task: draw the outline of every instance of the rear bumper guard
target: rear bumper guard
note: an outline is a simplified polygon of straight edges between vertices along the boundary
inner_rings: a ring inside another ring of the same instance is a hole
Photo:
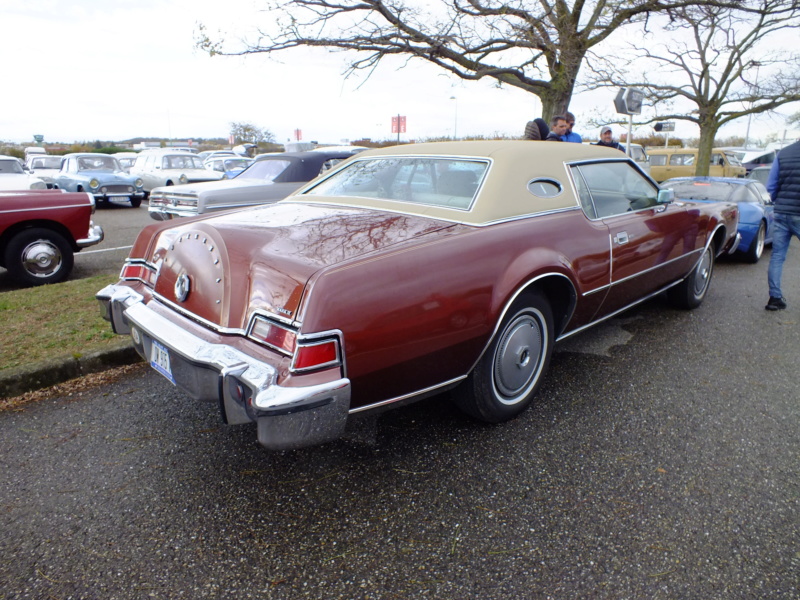
[[[332,382],[302,387],[284,387],[277,384],[277,371],[274,366],[225,344],[207,342],[154,311],[145,304],[141,295],[128,286],[110,285],[97,293],[103,318],[110,321],[117,334],[130,334],[137,352],[155,368],[152,358],[153,345],[168,349],[170,360],[170,374],[156,369],[192,398],[219,402],[226,424],[257,422],[259,443],[270,449],[279,450],[297,448],[323,443],[340,437],[344,431],[350,405],[350,380],[343,378]]]

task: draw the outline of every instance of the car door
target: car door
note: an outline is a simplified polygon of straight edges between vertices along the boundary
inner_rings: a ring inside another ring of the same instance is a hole
[[[611,252],[611,274],[608,292],[598,315],[612,313],[662,289],[688,272],[704,244],[704,236],[699,227],[699,210],[683,203],[658,204],[659,189],[627,161],[586,163],[576,167],[578,177],[582,179],[591,196],[596,218],[607,225]]]

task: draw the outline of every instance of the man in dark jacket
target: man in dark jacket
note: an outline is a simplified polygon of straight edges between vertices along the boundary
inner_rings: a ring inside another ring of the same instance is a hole
[[[613,141],[613,135],[612,130],[609,126],[605,126],[601,128],[600,136],[600,140],[594,144],[600,146],[613,148],[625,152],[624,147],[618,142]]]
[[[774,222],[772,236],[773,241],[768,273],[769,299],[765,309],[772,311],[785,309],[787,304],[782,294],[781,285],[782,271],[792,236],[800,238],[800,140],[782,149],[773,164],[766,184],[774,205]]]
[[[556,141],[561,142],[563,141],[562,137],[566,132],[568,127],[566,117],[562,115],[557,115],[552,117],[550,127],[550,132],[546,138],[546,141]]]

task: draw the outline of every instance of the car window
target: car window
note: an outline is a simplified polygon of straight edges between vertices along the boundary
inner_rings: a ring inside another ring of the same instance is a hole
[[[581,196],[581,190],[578,182],[581,178],[589,192],[596,216],[600,218],[605,218],[634,211],[651,208],[657,205],[658,189],[628,162],[616,161],[615,162],[582,164],[573,167],[573,179]],[[584,198],[581,197],[581,203],[587,215],[592,219],[591,212],[586,210]]]
[[[78,170],[82,171],[103,170],[108,170],[112,171],[119,170],[118,162],[113,157],[107,156],[84,156],[78,158]]]
[[[742,166],[742,163],[738,156],[734,153],[724,153],[724,155],[727,159],[728,163],[734,166]]]
[[[764,184],[758,181],[753,181],[750,185],[754,190],[754,191],[760,198],[762,204],[771,202],[771,198],[769,193]]]
[[[266,181],[272,181],[290,166],[291,161],[278,159],[273,159],[269,160],[262,160],[256,161],[237,177],[262,179]]]
[[[304,193],[310,195],[339,196],[355,196],[415,203],[424,205],[449,207],[466,210],[471,207],[480,184],[488,168],[488,161],[437,157],[400,157],[384,158],[376,157],[353,162]]]
[[[689,166],[694,164],[694,154],[674,154],[670,157],[669,164],[672,166]]]
[[[650,155],[651,166],[666,166],[667,159],[667,155]]]
[[[573,173],[573,176],[577,193],[582,207],[586,215],[591,219],[596,219],[597,215],[588,186],[584,180],[581,172],[576,168]]]
[[[24,171],[20,163],[15,159],[11,160],[0,160],[0,173],[7,174],[23,174]]]
[[[32,160],[31,164],[31,168],[38,169],[56,169],[60,168],[62,158],[59,156],[47,156],[45,157],[37,157]]]
[[[195,155],[169,155],[163,157],[162,164],[162,168],[167,169],[202,169],[203,167],[201,162]]]

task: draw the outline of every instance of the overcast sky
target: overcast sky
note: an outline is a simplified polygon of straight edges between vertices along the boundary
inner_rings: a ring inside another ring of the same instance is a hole
[[[302,140],[335,143],[363,138],[392,139],[391,117],[399,114],[407,117],[407,132],[400,140],[453,135],[521,135],[526,121],[540,114],[541,106],[536,96],[510,87],[496,88],[489,82],[463,82],[419,61],[403,69],[398,62],[381,66],[371,78],[343,80],[347,56],[319,49],[294,51],[275,57],[210,57],[193,46],[198,22],[204,22],[212,34],[218,30],[241,36],[256,19],[258,0],[0,0],[0,54],[3,58],[4,85],[0,109],[0,141],[24,143],[41,133],[47,143],[123,139],[142,136],[177,138],[227,137],[231,122],[248,122],[271,131],[280,143],[294,138],[294,130],[302,130]],[[613,107],[614,89],[575,95],[571,107],[577,118],[576,132],[595,138],[598,130],[581,124],[600,107]],[[751,138],[783,131],[783,116],[753,118]],[[745,134],[745,119],[720,131],[721,136]],[[678,122],[677,134],[687,138],[700,135],[696,127]]]

